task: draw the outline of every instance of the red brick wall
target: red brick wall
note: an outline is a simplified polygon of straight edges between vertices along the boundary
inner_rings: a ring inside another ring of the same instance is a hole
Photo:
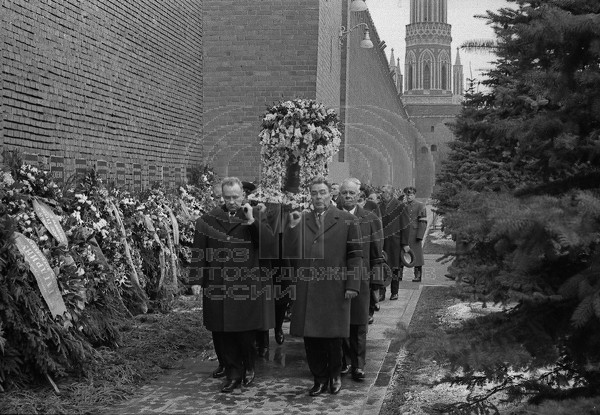
[[[2,64],[2,133],[0,137],[2,148],[16,148],[34,155],[31,160],[53,165],[58,172],[62,166],[66,175],[73,173],[76,167],[95,165],[97,160],[106,160],[108,173],[125,184],[140,186],[163,176],[170,182],[181,181],[185,166],[201,163],[202,110],[202,2],[194,0],[85,0],[12,0],[2,2],[0,9]]]
[[[300,1],[278,0],[204,0],[204,108],[205,134],[203,144],[210,161],[220,174],[235,175],[245,179],[257,180],[260,172],[260,148],[258,141],[262,115],[267,107],[281,100],[300,98],[316,99],[335,110],[339,105],[339,50],[336,45],[341,13],[341,0],[306,0]]]
[[[360,23],[367,23],[370,28],[370,36],[374,45],[374,49],[363,49],[358,46],[364,35],[363,27],[359,27],[349,34],[345,42],[348,62],[347,68],[346,101],[345,161],[350,165],[350,174],[358,178],[363,182],[379,186],[388,183],[400,188],[415,184],[421,185],[419,197],[426,197],[430,194],[433,174],[433,162],[430,154],[417,154],[417,150],[426,145],[424,139],[410,122],[396,91],[390,72],[386,55],[378,46],[380,40],[368,11],[359,13],[350,13],[347,25],[350,28]]]

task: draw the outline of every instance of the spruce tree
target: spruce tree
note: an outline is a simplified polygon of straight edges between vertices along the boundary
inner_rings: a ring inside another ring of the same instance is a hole
[[[501,383],[511,396],[529,396],[533,401],[600,394],[600,0],[509,0],[515,5],[484,15],[495,32],[494,52],[497,56],[496,67],[488,73],[484,92],[467,91],[461,113],[452,127],[457,138],[437,180],[440,186],[435,195],[438,210],[445,213],[445,229],[457,238],[463,248],[451,266],[451,273],[465,290],[485,300],[515,305],[503,315],[480,319],[471,323],[470,329],[477,327],[477,338],[465,339],[462,331],[449,334],[448,353],[453,363],[463,368],[466,375],[453,380],[472,384],[489,378]],[[510,368],[532,370],[549,367],[550,372],[534,380],[520,381],[508,373]]]

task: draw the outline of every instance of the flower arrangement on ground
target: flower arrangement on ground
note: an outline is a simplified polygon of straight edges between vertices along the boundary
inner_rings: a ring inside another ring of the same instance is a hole
[[[179,229],[192,230],[197,215],[209,209],[208,200],[212,202],[210,174],[203,180],[205,191],[186,185],[186,195],[168,194],[158,187],[136,195],[117,189],[107,189],[93,170],[70,181],[61,189],[53,181],[50,173],[37,167],[24,164],[18,156],[5,151],[3,158],[7,167],[0,170],[0,300],[0,389],[42,376],[60,376],[69,372],[83,373],[87,363],[94,359],[94,347],[118,344],[120,337],[118,323],[136,314],[147,312],[149,300],[157,300],[155,305],[163,311],[168,310],[182,287],[178,282],[182,275]],[[42,290],[50,279],[56,288]],[[54,303],[46,294],[52,290]],[[40,275],[42,267],[44,273],[42,284]],[[26,243],[29,251],[22,250]],[[193,194],[201,196],[199,201]]]

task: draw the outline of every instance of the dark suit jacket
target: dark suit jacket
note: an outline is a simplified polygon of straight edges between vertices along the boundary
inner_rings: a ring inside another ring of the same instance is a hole
[[[427,225],[427,216],[426,207],[424,203],[414,200],[415,201],[406,204],[404,210],[409,219],[408,234],[408,239],[409,245],[415,257],[414,266],[424,266],[424,255],[421,240],[424,239]]]
[[[268,225],[262,218],[257,218],[253,224],[247,226],[244,214],[241,209],[231,219],[223,206],[214,209],[197,220],[192,255],[192,265],[191,274],[200,279],[203,290],[203,319],[205,327],[210,331],[234,332],[252,330],[264,330],[274,327],[274,307],[272,285],[267,272],[267,264],[259,258],[260,235],[271,235]]]
[[[295,336],[330,338],[343,338],[349,336],[350,314],[350,300],[345,298],[346,289],[359,291],[361,286],[363,253],[360,243],[360,231],[357,218],[331,205],[327,209],[323,226],[319,229],[313,211],[304,211],[300,222],[295,228],[286,230],[285,241],[292,255],[296,270],[296,296],[292,311],[290,333]]]
[[[384,249],[387,254],[387,263],[391,268],[400,267],[401,263],[400,256],[402,251],[402,247],[409,244],[409,236],[408,231],[409,217],[403,206],[396,198],[392,198],[388,203],[382,203],[381,209],[384,238]]]
[[[368,324],[369,314],[370,292],[370,284],[384,286],[383,274],[380,269],[376,275],[374,272],[383,262],[382,247],[383,249],[383,234],[381,220],[372,212],[358,206],[354,214],[359,220],[361,235],[361,244],[363,255],[363,265],[365,269],[365,273],[361,281],[360,292],[358,296],[351,300],[351,324],[362,325]],[[378,279],[373,278],[377,275]]]

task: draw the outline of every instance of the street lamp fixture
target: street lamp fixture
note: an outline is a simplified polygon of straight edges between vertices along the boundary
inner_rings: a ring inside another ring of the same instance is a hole
[[[360,43],[360,47],[367,49],[373,48],[373,44],[370,39],[369,32],[369,26],[365,23],[360,23],[348,30],[343,26],[341,27],[339,35],[339,42],[341,47],[343,38],[353,31],[355,29],[361,26],[365,25],[365,32],[363,40]]]
[[[352,0],[350,7],[351,12],[360,12],[365,11],[367,10],[367,6],[364,0]]]

